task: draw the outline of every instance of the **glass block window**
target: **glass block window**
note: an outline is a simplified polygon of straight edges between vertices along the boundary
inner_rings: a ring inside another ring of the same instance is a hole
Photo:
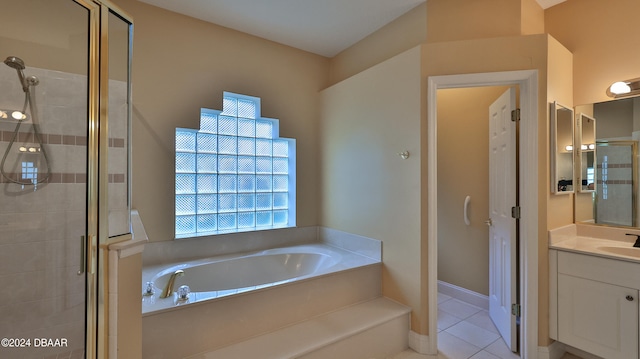
[[[263,118],[260,114],[260,98],[224,92],[222,110],[201,109],[200,129],[177,128],[175,138],[176,153],[175,168],[175,237],[182,238],[245,231],[295,226],[295,139],[279,138],[279,123],[277,119]]]
[[[22,170],[21,179],[24,180],[29,180],[33,182],[35,184],[37,181],[38,173],[38,169],[34,164],[33,162],[22,162]]]

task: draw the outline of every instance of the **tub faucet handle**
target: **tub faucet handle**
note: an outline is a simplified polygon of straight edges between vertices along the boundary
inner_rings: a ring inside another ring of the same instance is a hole
[[[143,294],[145,296],[152,296],[155,292],[153,282],[149,281],[150,282],[146,282],[146,286],[144,291]]]
[[[187,300],[189,299],[190,287],[187,285],[184,285],[180,286],[177,292],[178,294],[178,300],[183,301]]]

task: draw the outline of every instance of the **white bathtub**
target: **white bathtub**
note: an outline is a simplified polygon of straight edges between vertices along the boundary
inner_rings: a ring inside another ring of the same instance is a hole
[[[147,282],[153,282],[154,294],[150,296],[143,296],[142,314],[149,314],[199,302],[265,289],[332,273],[377,263],[380,261],[338,248],[323,244],[307,244],[266,250],[255,252],[221,256],[184,262],[153,266],[144,268],[142,281],[145,286]],[[174,292],[167,298],[159,298],[172,274],[178,270],[184,271],[184,275],[176,278],[173,288]],[[175,292],[181,285],[189,285],[191,292],[186,300],[179,300]]]

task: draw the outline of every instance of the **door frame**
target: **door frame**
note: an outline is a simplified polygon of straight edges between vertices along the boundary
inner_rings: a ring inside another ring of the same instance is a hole
[[[427,205],[428,217],[427,247],[428,253],[428,284],[429,346],[433,354],[437,354],[437,259],[438,255],[437,242],[438,238],[437,197],[437,90],[442,89],[493,86],[518,85],[520,89],[520,103],[521,117],[519,142],[520,156],[519,182],[521,215],[519,232],[520,236],[520,253],[517,254],[520,262],[520,295],[522,310],[520,331],[520,355],[522,359],[536,358],[538,350],[538,197],[538,100],[538,70],[524,70],[518,71],[432,76],[428,76],[427,93],[427,174],[428,201]]]

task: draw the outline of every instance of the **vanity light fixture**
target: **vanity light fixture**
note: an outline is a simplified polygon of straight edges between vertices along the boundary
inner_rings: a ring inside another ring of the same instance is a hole
[[[582,144],[580,147],[581,150],[583,151],[590,150],[594,150],[595,148],[595,144]],[[567,151],[571,151],[572,150],[568,148],[572,146],[566,146]]]
[[[640,94],[640,78],[630,79],[632,80],[619,81],[614,83],[607,88],[606,92],[609,97],[616,98],[628,97]]]

